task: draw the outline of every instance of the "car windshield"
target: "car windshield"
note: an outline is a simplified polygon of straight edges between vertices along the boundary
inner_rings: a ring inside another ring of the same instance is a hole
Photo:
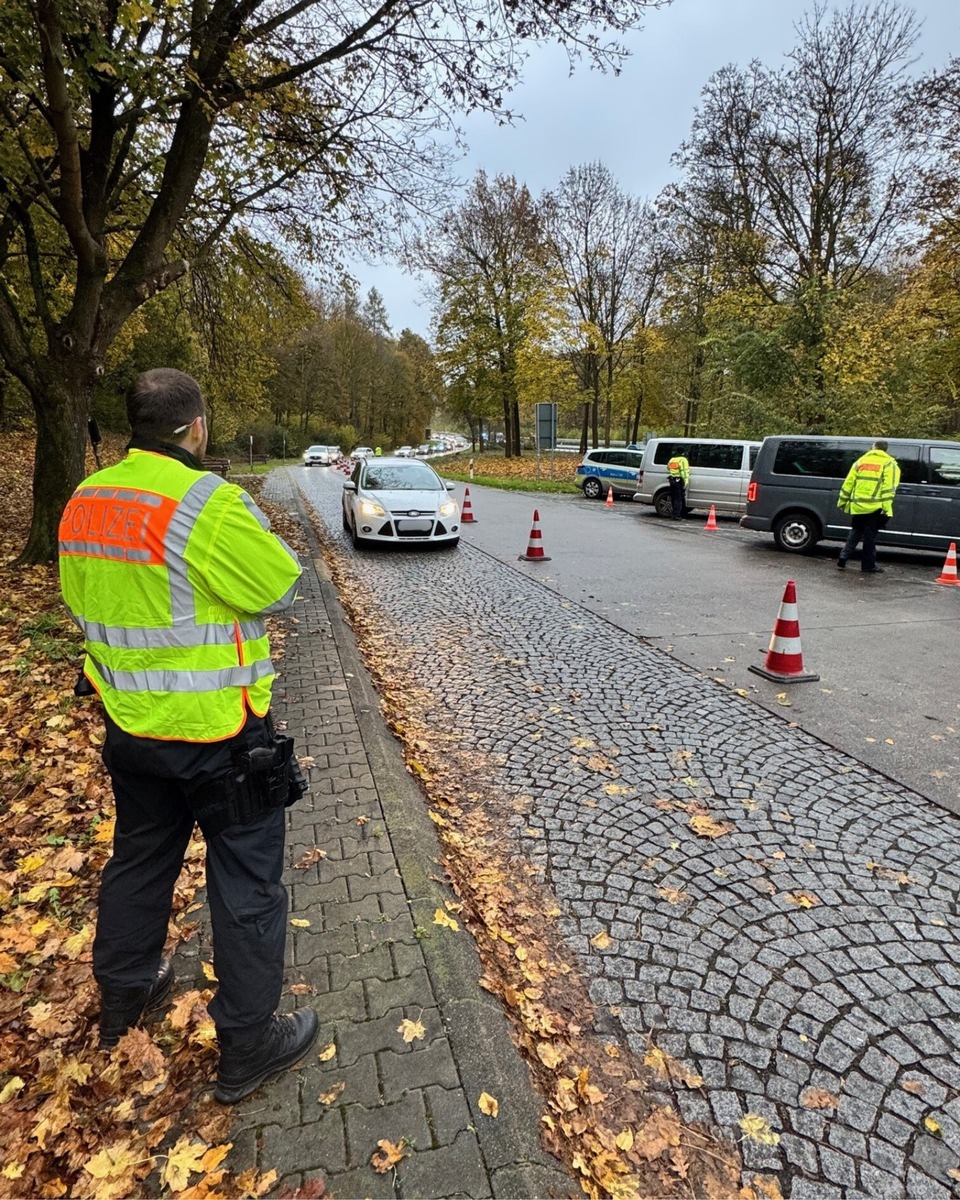
[[[317,445],[309,447],[308,453],[319,453],[324,451],[325,447]]]
[[[361,485],[369,490],[439,490],[442,486],[438,477],[429,467],[419,463],[411,462],[402,464],[398,463],[372,465],[367,468]]]

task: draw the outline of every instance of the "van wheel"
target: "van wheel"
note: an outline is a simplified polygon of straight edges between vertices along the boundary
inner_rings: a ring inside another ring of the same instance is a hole
[[[599,499],[602,493],[602,487],[600,481],[594,477],[588,477],[583,484],[583,492],[585,497],[591,499]]]
[[[658,516],[664,518],[668,518],[672,516],[673,511],[672,500],[668,491],[661,491],[656,496],[654,502],[654,507]]]
[[[807,513],[791,513],[779,518],[774,525],[773,534],[776,545],[780,550],[793,553],[808,553],[823,535],[818,521]]]

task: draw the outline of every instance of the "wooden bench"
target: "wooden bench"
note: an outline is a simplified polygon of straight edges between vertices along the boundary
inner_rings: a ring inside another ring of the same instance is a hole
[[[207,470],[217,473],[226,479],[230,466],[230,460],[226,458],[206,457],[202,461],[203,467]]]

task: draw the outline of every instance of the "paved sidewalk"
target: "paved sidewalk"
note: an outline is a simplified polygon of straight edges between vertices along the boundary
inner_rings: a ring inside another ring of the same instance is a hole
[[[703,1088],[679,1090],[676,1103],[687,1120],[702,1119],[741,1141],[746,1182],[752,1172],[775,1173],[789,1200],[850,1200],[858,1196],[947,1200],[959,1194],[960,1150],[960,819],[553,592],[542,564],[504,565],[464,541],[455,555],[354,553],[340,533],[339,490],[331,481],[310,477],[300,482],[342,550],[346,578],[401,655],[429,662],[435,714],[458,730],[460,752],[483,765],[492,796],[503,798],[502,825],[516,850],[538,865],[564,914],[559,926],[591,979],[590,996],[614,1018],[626,1043],[641,1053],[650,1038],[704,1077]],[[531,796],[529,811],[516,813],[512,802]]]
[[[439,928],[432,916],[453,893],[438,882],[436,836],[424,802],[379,714],[378,703],[318,554],[305,567],[301,600],[296,604],[274,694],[274,716],[296,740],[298,755],[311,757],[309,794],[291,810],[288,849],[291,919],[310,923],[290,930],[284,1004],[315,1006],[322,1021],[318,1047],[299,1071],[288,1072],[236,1108],[230,1169],[273,1169],[293,1189],[320,1175],[336,1200],[358,1197],[539,1197],[576,1195],[579,1189],[540,1147],[540,1108],[497,1002],[479,988],[480,966],[468,934]],[[395,1169],[379,1175],[369,1163],[380,1139],[407,1143],[408,1154]],[[266,498],[292,509],[295,502],[288,476],[278,472],[267,484]],[[406,1044],[397,1028],[405,1017],[424,1024],[426,1037]],[[479,1112],[478,1099],[484,1090],[500,1099],[500,1116],[495,1121]],[[311,866],[296,867],[316,847],[324,856]],[[341,1089],[327,1104],[317,1099]]]

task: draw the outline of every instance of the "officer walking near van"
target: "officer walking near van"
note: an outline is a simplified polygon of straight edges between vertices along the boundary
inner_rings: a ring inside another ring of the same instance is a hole
[[[673,518],[679,520],[683,518],[685,511],[685,492],[690,478],[690,468],[688,459],[682,453],[672,456],[667,464],[668,482],[671,497]]]
[[[883,573],[883,568],[876,566],[876,540],[878,531],[884,527],[893,515],[893,500],[900,482],[901,472],[897,461],[887,453],[888,443],[884,440],[877,440],[872,449],[858,459],[851,468],[841,488],[837,506],[851,516],[851,530],[837,561],[837,568],[843,569],[862,538],[861,571],[865,573]]]
[[[264,617],[293,605],[301,572],[295,553],[269,529],[268,521],[246,492],[202,467],[207,441],[205,406],[197,382],[181,371],[160,368],[138,376],[127,394],[127,414],[133,433],[125,460],[91,475],[74,492],[61,519],[59,537],[61,587],[66,604],[84,634],[86,655],[78,693],[98,692],[105,710],[104,762],[112,778],[116,816],[113,851],[102,878],[92,964],[101,995],[100,1046],[112,1048],[133,1024],[166,1001],[175,980],[171,961],[162,958],[174,887],[196,821],[204,834],[218,989],[210,1006],[220,1050],[215,1099],[233,1104],[273,1075],[299,1061],[318,1038],[318,1017],[310,1007],[276,1016],[281,995],[288,903],[283,881],[285,807],[305,791],[290,739],[276,734],[268,716],[274,675]]]

